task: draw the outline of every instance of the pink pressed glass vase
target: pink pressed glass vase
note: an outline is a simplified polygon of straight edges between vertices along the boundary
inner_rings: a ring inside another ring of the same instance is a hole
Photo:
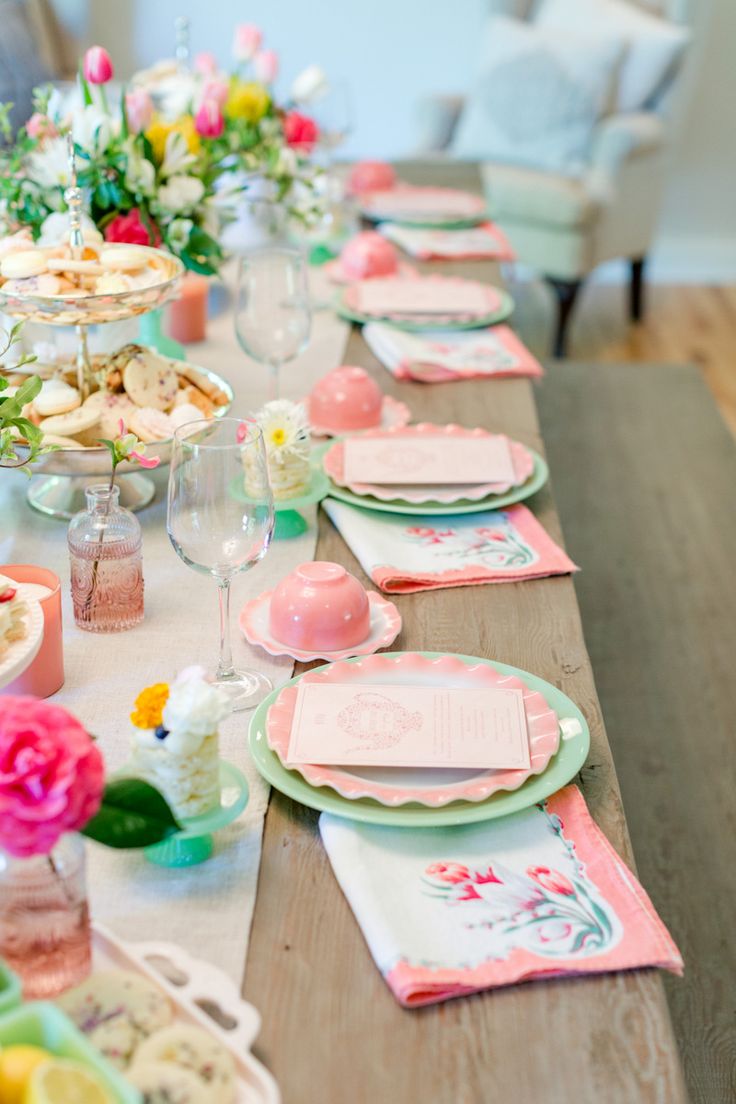
[[[144,607],[141,528],[134,514],[118,505],[119,487],[103,484],[86,488],[87,509],[77,514],[69,524],[68,543],[71,566],[71,585],[75,621],[78,627],[91,632],[114,632],[132,628],[144,618]]]
[[[81,982],[91,970],[91,939],[86,887],[84,838],[70,832],[60,838],[51,853],[18,858],[0,851],[0,956],[21,979],[25,999],[48,999]]]

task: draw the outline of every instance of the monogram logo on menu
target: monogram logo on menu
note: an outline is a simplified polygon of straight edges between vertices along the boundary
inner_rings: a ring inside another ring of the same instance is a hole
[[[357,693],[350,705],[340,711],[337,717],[338,727],[348,735],[353,737],[359,741],[361,749],[381,749],[394,746],[409,732],[421,729],[423,716],[418,712],[411,712],[399,703],[384,695],[373,692]]]

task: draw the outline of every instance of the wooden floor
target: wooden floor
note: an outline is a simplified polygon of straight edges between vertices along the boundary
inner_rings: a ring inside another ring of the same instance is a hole
[[[736,287],[700,286],[654,286],[647,289],[647,306],[645,322],[633,326],[628,323],[625,288],[593,285],[583,290],[571,324],[569,347],[570,359],[587,362],[693,364],[699,367],[728,425],[736,436]],[[513,326],[536,355],[545,358],[549,355],[553,314],[552,293],[541,283],[515,283],[512,278],[508,284],[517,302]]]

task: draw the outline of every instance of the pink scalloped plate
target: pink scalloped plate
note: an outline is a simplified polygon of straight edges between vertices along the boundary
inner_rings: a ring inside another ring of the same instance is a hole
[[[461,311],[444,313],[430,312],[372,311],[365,309],[361,302],[361,283],[376,285],[381,281],[395,283],[397,277],[374,277],[369,280],[349,282],[342,294],[344,303],[351,311],[371,319],[395,322],[421,323],[434,328],[472,322],[477,319],[493,315],[501,308],[503,301],[502,293],[496,288],[482,282],[454,276],[431,275],[415,277],[411,284],[424,283],[443,288],[452,285],[461,285],[472,286],[481,290],[485,301],[484,311]]]
[[[336,661],[356,656],[369,655],[393,644],[402,628],[402,618],[396,606],[377,592],[367,591],[370,609],[370,632],[365,641],[350,648],[334,651],[307,651],[293,648],[276,639],[270,631],[269,618],[272,591],[267,591],[244,606],[239,616],[239,623],[241,630],[248,641],[261,647],[270,654],[276,656],[286,655],[303,662],[321,659]]]
[[[375,432],[382,429],[390,429],[403,427],[407,425],[411,418],[411,411],[407,405],[389,395],[384,395],[383,400],[380,426],[370,427],[363,429],[342,429],[311,424],[311,431],[313,437],[342,437]]]
[[[528,769],[508,770],[419,769],[292,765],[287,762],[290,733],[298,689],[297,685],[286,685],[269,710],[266,723],[267,743],[287,769],[298,771],[311,786],[328,786],[347,799],[371,798],[386,806],[394,807],[410,803],[437,808],[456,801],[480,802],[499,790],[517,790],[530,776],[542,773],[558,750],[560,741],[559,719],[540,692],[530,689],[520,678],[503,674],[484,664],[466,664],[451,654],[438,659],[408,652],[397,656],[374,655],[354,663],[337,663],[309,672],[302,677],[306,680],[338,683],[414,685],[457,687],[502,687],[522,690],[530,743],[531,765]]]
[[[408,221],[459,220],[480,217],[485,214],[487,205],[484,197],[457,189],[433,186],[419,186],[404,184],[390,189],[371,192],[361,198],[361,212],[367,217],[374,219]]]
[[[534,457],[524,445],[503,435],[495,435],[482,428],[466,428],[454,424],[440,425],[429,423],[420,423],[413,426],[398,426],[387,429],[364,431],[363,437],[380,438],[394,436],[439,435],[471,437],[486,436],[500,436],[507,440],[510,447],[515,476],[514,483],[490,483],[434,486],[420,485],[382,485],[363,483],[346,483],[343,473],[344,445],[341,441],[336,441],[323,456],[323,466],[326,473],[335,484],[345,487],[356,495],[369,495],[382,501],[404,501],[411,504],[432,503],[451,504],[458,501],[478,501],[492,494],[504,494],[513,487],[523,485],[534,471]]]

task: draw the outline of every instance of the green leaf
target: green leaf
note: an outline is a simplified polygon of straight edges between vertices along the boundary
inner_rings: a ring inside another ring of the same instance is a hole
[[[93,101],[89,85],[83,73],[81,62],[77,73],[85,107],[92,105]]]
[[[127,139],[129,136],[129,127],[125,95],[125,87],[121,88],[120,101],[121,125],[121,136],[123,140]]]
[[[125,778],[107,782],[99,811],[81,831],[84,835],[106,846],[119,849],[131,849],[147,847],[162,841],[182,829],[161,793],[145,781],[135,778]]]

